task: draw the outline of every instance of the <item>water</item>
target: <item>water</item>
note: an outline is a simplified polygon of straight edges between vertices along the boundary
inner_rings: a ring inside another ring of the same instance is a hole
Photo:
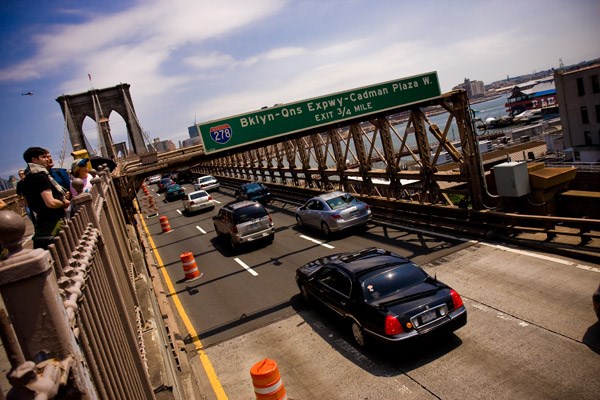
[[[504,105],[509,94],[504,94],[499,97],[479,103],[473,104],[469,107],[473,110],[476,124],[478,126],[480,119],[483,123],[489,117],[498,118],[507,114]],[[435,124],[443,131],[446,125],[448,118],[448,113],[444,111],[444,113],[428,116],[429,121],[433,124]],[[453,142],[459,140],[459,134],[455,119],[452,119],[448,133],[448,139]],[[406,122],[393,126],[401,136],[406,128]],[[410,135],[407,139],[407,145],[411,147],[416,146],[416,140],[414,135]],[[431,144],[437,143],[437,139],[428,132],[428,138]],[[400,144],[395,142],[395,146]]]

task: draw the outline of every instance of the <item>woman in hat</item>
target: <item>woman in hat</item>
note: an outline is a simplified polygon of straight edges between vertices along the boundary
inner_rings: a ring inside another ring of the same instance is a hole
[[[73,179],[71,179],[70,190],[72,198],[76,197],[79,193],[86,193],[90,191],[92,187],[92,185],[90,181],[92,177],[89,173],[88,168],[88,158],[84,158],[82,159],[77,159],[72,163],[71,172]],[[82,183],[82,189],[79,189],[79,185]],[[81,182],[78,182],[79,179]]]

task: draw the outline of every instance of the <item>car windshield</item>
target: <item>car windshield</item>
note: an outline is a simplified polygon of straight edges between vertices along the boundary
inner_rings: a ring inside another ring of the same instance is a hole
[[[266,211],[263,207],[259,206],[252,205],[252,206],[245,207],[238,209],[234,211],[234,221],[237,223],[242,223],[250,221],[256,219],[261,218],[268,215]]]
[[[379,299],[393,295],[407,288],[424,281],[427,276],[425,272],[412,263],[398,264],[386,269],[380,269],[367,273],[360,278],[365,300],[370,301]]]
[[[200,178],[200,182],[204,183],[207,182],[214,180],[214,178],[212,177],[206,176],[208,177],[204,177]]]
[[[351,205],[357,202],[357,199],[353,196],[349,194],[344,194],[337,197],[327,200],[326,201],[329,206],[332,210],[335,210],[345,208],[349,205]]]

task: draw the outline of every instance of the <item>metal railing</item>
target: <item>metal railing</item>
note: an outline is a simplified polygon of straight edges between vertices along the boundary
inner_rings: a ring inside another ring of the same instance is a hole
[[[149,377],[145,357],[142,329],[144,323],[133,280],[141,273],[140,251],[127,229],[112,180],[107,172],[101,172],[92,181],[93,187],[90,193],[83,193],[73,199],[75,213],[48,250],[23,248],[25,227],[23,217],[11,211],[0,211],[0,240],[8,250],[8,255],[0,263],[0,291],[4,306],[0,313],[0,331],[11,369],[7,377],[12,387],[8,393],[9,398],[128,399],[155,399],[154,392]]]

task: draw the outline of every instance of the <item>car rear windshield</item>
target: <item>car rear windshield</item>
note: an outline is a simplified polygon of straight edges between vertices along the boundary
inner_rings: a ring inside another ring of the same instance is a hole
[[[367,301],[378,299],[392,295],[425,280],[427,276],[423,270],[411,263],[404,263],[385,269],[381,269],[370,272],[362,276],[360,280],[363,288],[364,296]]]
[[[326,201],[330,208],[333,210],[344,208],[345,208],[349,205],[354,204],[357,200],[355,197],[349,194],[345,194],[328,200]]]
[[[234,211],[234,223],[242,223],[261,218],[268,215],[267,211],[263,207],[259,205],[250,205],[252,206],[243,207]]]
[[[251,193],[259,191],[263,188],[262,187],[260,184],[256,183],[252,183],[245,186],[245,189],[247,193]]]
[[[190,196],[191,199],[196,199],[204,197],[206,197],[209,195],[206,192],[202,191],[203,192],[199,192],[191,193]]]

